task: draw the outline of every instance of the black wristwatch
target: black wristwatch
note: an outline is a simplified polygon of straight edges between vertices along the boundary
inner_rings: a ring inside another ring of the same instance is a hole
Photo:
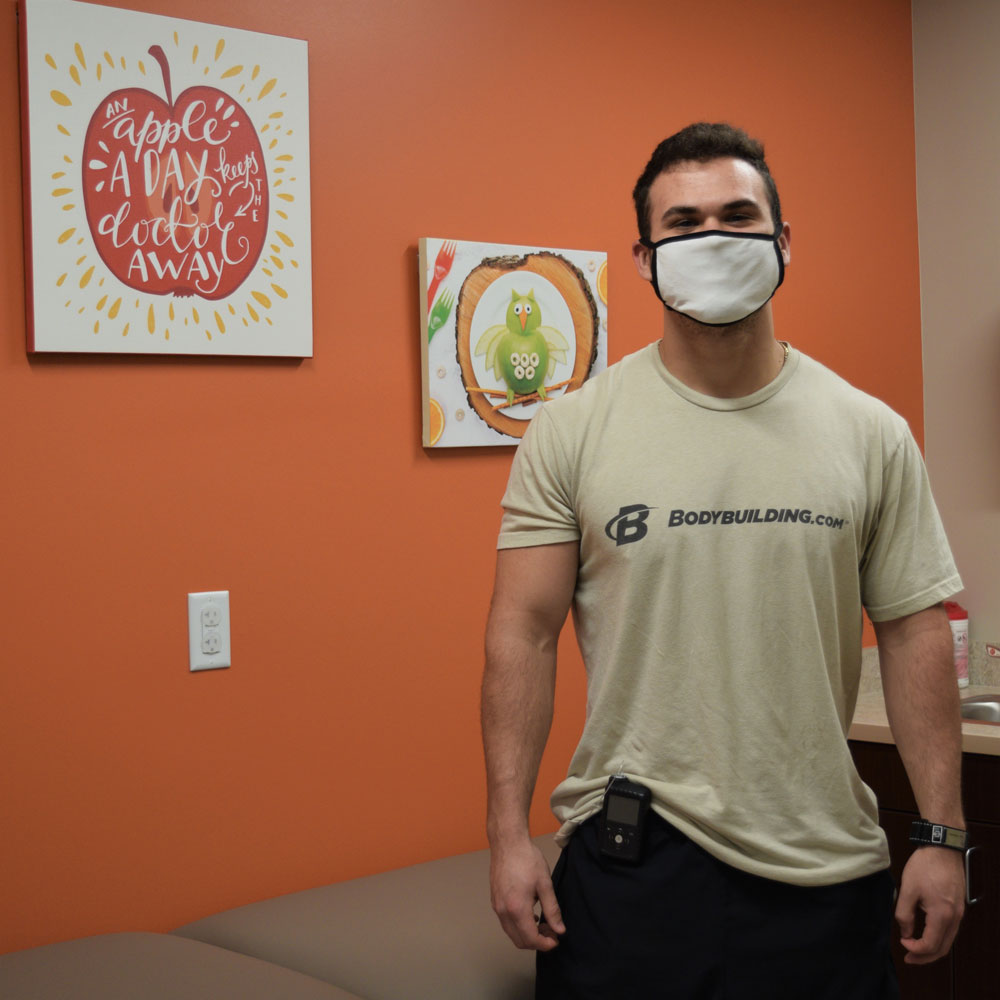
[[[924,819],[917,819],[912,824],[909,839],[911,843],[920,846],[937,846],[955,850],[963,854],[966,879],[966,902],[970,905],[977,903],[980,897],[972,895],[972,875],[970,860],[977,848],[969,846],[967,831],[932,823]]]
[[[931,822],[924,819],[917,819],[912,824],[909,839],[911,843],[923,846],[939,846],[953,849],[965,853],[968,849],[968,835],[966,831],[960,830]]]

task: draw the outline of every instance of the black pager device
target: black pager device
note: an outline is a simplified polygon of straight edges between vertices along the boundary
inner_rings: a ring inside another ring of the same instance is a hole
[[[599,845],[602,855],[624,862],[638,863],[641,857],[645,821],[651,800],[650,789],[619,774],[611,776],[606,787],[600,820]]]

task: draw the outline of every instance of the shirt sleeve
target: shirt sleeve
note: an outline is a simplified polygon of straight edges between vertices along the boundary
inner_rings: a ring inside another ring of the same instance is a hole
[[[923,458],[907,427],[902,438],[884,469],[878,515],[861,563],[862,600],[872,621],[887,621],[921,611],[956,594],[962,586],[931,490]]]
[[[504,509],[498,543],[498,549],[561,543],[580,539],[580,532],[572,500],[571,472],[564,447],[549,410],[552,404],[545,404],[533,418],[516,452],[502,503]]]

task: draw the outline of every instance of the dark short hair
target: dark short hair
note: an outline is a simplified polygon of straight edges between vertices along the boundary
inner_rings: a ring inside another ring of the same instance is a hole
[[[715,159],[731,157],[746,161],[756,169],[762,180],[767,193],[772,217],[776,228],[782,223],[780,203],[775,183],[764,157],[764,145],[740,129],[726,123],[713,123],[699,122],[690,125],[664,140],[657,146],[632,191],[640,237],[648,241],[651,235],[649,196],[650,187],[660,174],[685,161],[707,162]]]

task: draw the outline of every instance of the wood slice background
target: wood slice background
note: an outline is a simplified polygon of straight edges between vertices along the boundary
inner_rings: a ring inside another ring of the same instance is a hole
[[[570,312],[574,328],[575,354],[573,369],[568,383],[562,391],[571,392],[579,388],[587,378],[596,357],[599,322],[597,307],[586,278],[578,268],[563,257],[548,250],[519,257],[511,256],[485,259],[466,276],[459,293],[456,312],[457,356],[470,406],[493,429],[516,438],[522,437],[531,421],[510,416],[502,410],[494,410],[494,404],[489,396],[468,389],[482,388],[477,381],[472,362],[471,326],[476,307],[485,291],[497,278],[512,272],[521,271],[539,275],[547,280],[558,290]]]

